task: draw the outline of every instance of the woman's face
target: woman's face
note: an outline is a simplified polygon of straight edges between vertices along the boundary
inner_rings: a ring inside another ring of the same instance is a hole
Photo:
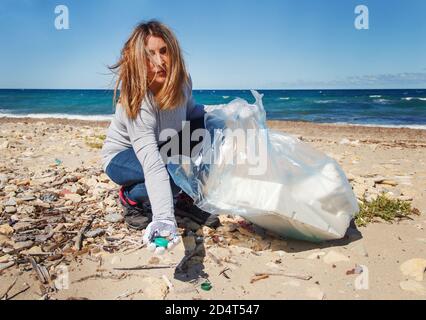
[[[147,42],[146,46],[148,51],[148,56],[149,58],[147,62],[148,78],[149,87],[155,91],[159,90],[165,82],[170,66],[170,59],[168,49],[166,44],[162,38],[154,36],[150,36],[147,38]]]

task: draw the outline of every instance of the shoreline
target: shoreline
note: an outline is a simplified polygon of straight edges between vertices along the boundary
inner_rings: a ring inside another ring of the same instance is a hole
[[[271,120],[267,120],[268,129],[283,131],[289,134],[293,134],[306,141],[313,142],[319,140],[325,140],[333,134],[333,140],[339,139],[341,144],[350,143],[342,139],[352,139],[359,142],[368,144],[383,143],[393,146],[403,145],[407,147],[426,147],[426,129],[401,128],[374,126],[367,126],[348,124],[326,123],[317,123],[305,121]],[[0,124],[13,123],[19,123],[28,124],[41,123],[55,125],[61,125],[77,127],[102,128],[109,128],[110,121],[72,119],[62,118],[15,118],[1,117]],[[318,137],[318,131],[321,131],[321,137]]]

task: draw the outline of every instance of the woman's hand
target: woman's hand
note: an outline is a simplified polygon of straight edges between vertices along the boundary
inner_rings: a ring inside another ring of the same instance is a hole
[[[155,220],[148,225],[142,238],[143,243],[146,244],[149,250],[154,252],[157,254],[163,254],[167,250],[171,250],[176,245],[180,242],[181,238],[177,231],[177,226],[176,221],[168,220]],[[165,247],[157,247],[154,242],[157,237],[164,238],[168,240],[167,248]]]

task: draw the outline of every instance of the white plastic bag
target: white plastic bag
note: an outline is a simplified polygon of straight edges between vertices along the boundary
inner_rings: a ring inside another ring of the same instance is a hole
[[[268,129],[266,125],[266,117],[262,102],[262,96],[257,91],[251,91],[257,101],[253,104],[239,98],[225,105],[207,106],[204,121],[208,133],[202,143],[197,146],[191,157],[179,156],[179,164],[169,164],[168,169],[175,183],[193,198],[198,207],[212,214],[228,214],[239,215],[260,226],[283,236],[311,241],[320,241],[342,238],[359,208],[355,195],[343,171],[335,160],[314,149],[309,145],[288,134]],[[238,140],[237,130],[244,139]],[[172,162],[176,163],[176,157]]]

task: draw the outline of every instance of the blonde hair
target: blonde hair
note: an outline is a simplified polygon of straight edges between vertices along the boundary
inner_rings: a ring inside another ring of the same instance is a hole
[[[166,44],[170,59],[170,65],[165,82],[161,89],[155,97],[155,102],[161,110],[170,110],[175,108],[183,103],[185,99],[184,89],[189,83],[189,77],[185,65],[180,47],[175,35],[167,26],[156,20],[151,20],[137,25],[121,51],[121,56],[118,62],[114,65],[109,67],[118,76],[115,84],[113,102],[115,106],[119,102],[124,108],[129,118],[135,119],[139,113],[142,102],[145,97],[149,98],[148,91],[148,82],[146,65],[149,58],[146,46],[148,36],[152,36],[161,37]],[[117,91],[120,90],[119,98],[117,100]]]

